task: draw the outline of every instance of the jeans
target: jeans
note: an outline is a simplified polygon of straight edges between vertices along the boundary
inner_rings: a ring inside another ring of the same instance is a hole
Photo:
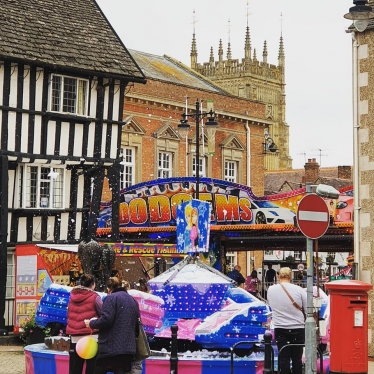
[[[302,374],[302,363],[303,345],[305,342],[305,328],[297,329],[292,329],[274,328],[275,335],[275,339],[277,343],[278,351],[278,371],[282,374],[291,374],[290,362],[292,359],[292,374]],[[284,347],[289,344],[301,344],[297,346],[292,346]]]

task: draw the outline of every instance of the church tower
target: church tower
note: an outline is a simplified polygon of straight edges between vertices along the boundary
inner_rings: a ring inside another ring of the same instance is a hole
[[[268,45],[266,40],[263,46],[262,61],[257,60],[256,49],[252,49],[248,19],[247,15],[247,24],[245,33],[244,56],[241,60],[233,58],[231,52],[231,44],[229,39],[226,56],[228,59],[224,60],[224,53],[222,45],[222,39],[219,40],[218,60],[214,60],[213,49],[211,47],[209,63],[197,63],[197,47],[194,28],[191,52],[191,68],[219,85],[224,89],[235,95],[262,102],[266,104],[266,119],[272,123],[266,131],[277,146],[276,152],[265,151],[264,160],[266,170],[285,170],[292,169],[292,160],[289,154],[289,129],[285,117],[286,106],[285,83],[285,54],[282,33],[280,39],[277,65],[268,63]]]

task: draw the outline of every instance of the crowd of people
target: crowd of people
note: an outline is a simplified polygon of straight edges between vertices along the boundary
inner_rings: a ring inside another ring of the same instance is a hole
[[[66,332],[70,337],[69,366],[69,374],[105,374],[109,372],[116,374],[142,374],[142,363],[134,360],[136,349],[136,339],[139,333],[139,324],[140,314],[138,302],[127,292],[130,287],[130,283],[117,277],[110,277],[107,283],[107,295],[103,301],[95,291],[95,279],[93,275],[83,274],[79,277],[78,285],[72,289],[68,307],[68,314]],[[78,341],[86,336],[91,336],[98,344],[98,351],[94,358],[88,359],[81,358],[76,349]],[[140,278],[136,288],[144,292],[149,292],[146,279]]]
[[[233,269],[226,275],[230,278],[235,281],[236,285],[240,287],[244,288],[250,293],[255,296],[260,296],[266,299],[266,294],[267,288],[276,283],[277,283],[277,272],[273,269],[272,264],[268,264],[268,268],[265,273],[263,286],[260,279],[259,279],[257,271],[253,270],[249,276],[245,277],[241,274],[241,268],[239,265],[235,265]]]
[[[109,371],[115,374],[140,374],[142,370],[142,363],[134,360],[136,349],[136,338],[139,333],[139,326],[138,322],[140,315],[138,303],[127,291],[131,288],[129,282],[120,279],[116,276],[112,276],[107,283],[107,295],[103,301],[95,291],[95,279],[93,275],[87,274],[81,274],[76,286],[72,289],[68,309],[68,320],[66,332],[71,337],[69,374],[104,374]],[[245,289],[254,296],[266,299],[272,310],[272,317],[274,329],[274,335],[278,348],[280,373],[285,374],[291,373],[290,365],[292,361],[292,374],[302,374],[302,361],[303,345],[305,341],[305,328],[306,292],[299,286],[292,283],[293,278],[292,271],[289,267],[282,267],[277,274],[270,263],[264,275],[265,288],[259,278],[257,271],[253,270],[249,276],[244,277],[241,272],[241,268],[238,264],[226,275],[234,280],[236,285]],[[76,351],[77,341],[86,336],[91,336],[98,344],[98,352],[96,356],[90,359],[82,359]],[[144,292],[149,292],[146,280],[142,278],[132,286]]]
[[[293,374],[302,374],[302,357],[305,340],[305,312],[307,305],[307,295],[304,289],[296,284],[292,284],[293,278],[292,270],[288,267],[282,267],[278,273],[273,269],[272,264],[268,264],[268,268],[264,276],[265,285],[262,285],[256,270],[253,270],[250,275],[245,278],[241,273],[241,268],[238,264],[226,275],[236,282],[237,287],[243,287],[254,296],[265,299],[272,310],[272,318],[274,329],[274,337],[277,344],[278,352],[278,365],[280,374],[287,374],[291,373],[291,366]]]

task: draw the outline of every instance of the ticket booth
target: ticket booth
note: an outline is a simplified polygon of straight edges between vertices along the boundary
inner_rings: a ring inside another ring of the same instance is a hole
[[[339,280],[326,283],[325,286],[330,294],[330,374],[345,373],[368,373],[368,291],[372,289],[372,285],[358,280]]]
[[[16,267],[14,331],[18,333],[20,325],[24,323],[27,319],[35,313],[39,300],[52,282],[60,284],[71,285],[71,279],[77,279],[82,270],[77,255],[77,245],[72,245],[40,244],[38,245],[30,244],[16,246]]]

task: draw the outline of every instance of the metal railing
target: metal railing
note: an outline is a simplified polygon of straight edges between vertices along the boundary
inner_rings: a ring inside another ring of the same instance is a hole
[[[256,346],[256,344],[262,344],[265,342],[263,341],[242,341],[234,344],[230,349],[230,374],[234,374],[234,353],[238,354],[237,353],[238,346],[243,346],[244,344],[247,348],[243,348],[243,347],[240,349],[248,349],[253,351],[255,348],[257,352],[260,351],[264,351],[263,347]],[[251,345],[251,348],[248,348],[248,346]],[[273,368],[273,363],[272,366]]]
[[[255,348],[257,352],[264,352],[264,365],[263,374],[274,374],[274,349],[272,345],[272,334],[267,331],[264,335],[264,340],[260,341],[242,341],[235,344],[233,346],[230,350],[231,354],[230,369],[230,374],[234,374],[234,353],[236,353],[239,346],[248,346],[243,349],[249,349],[248,345],[251,345],[254,352]],[[318,374],[323,374],[323,353],[317,346],[317,355],[320,361],[319,371],[316,370]],[[305,347],[305,344],[287,344],[279,350],[278,355],[278,373],[281,374],[279,366],[280,361],[279,358],[285,348],[292,346],[300,346]],[[261,346],[255,345],[260,344]]]
[[[268,288],[272,285],[278,283],[278,280],[276,283],[264,282],[262,282],[259,288],[259,292],[263,298],[264,297],[265,297],[267,293]],[[293,280],[292,283],[293,284],[300,286],[302,288],[307,288],[307,284],[306,281],[302,280]],[[317,287],[317,286],[326,292],[324,286],[326,282],[322,281],[317,282],[319,283],[314,282],[313,285]]]

